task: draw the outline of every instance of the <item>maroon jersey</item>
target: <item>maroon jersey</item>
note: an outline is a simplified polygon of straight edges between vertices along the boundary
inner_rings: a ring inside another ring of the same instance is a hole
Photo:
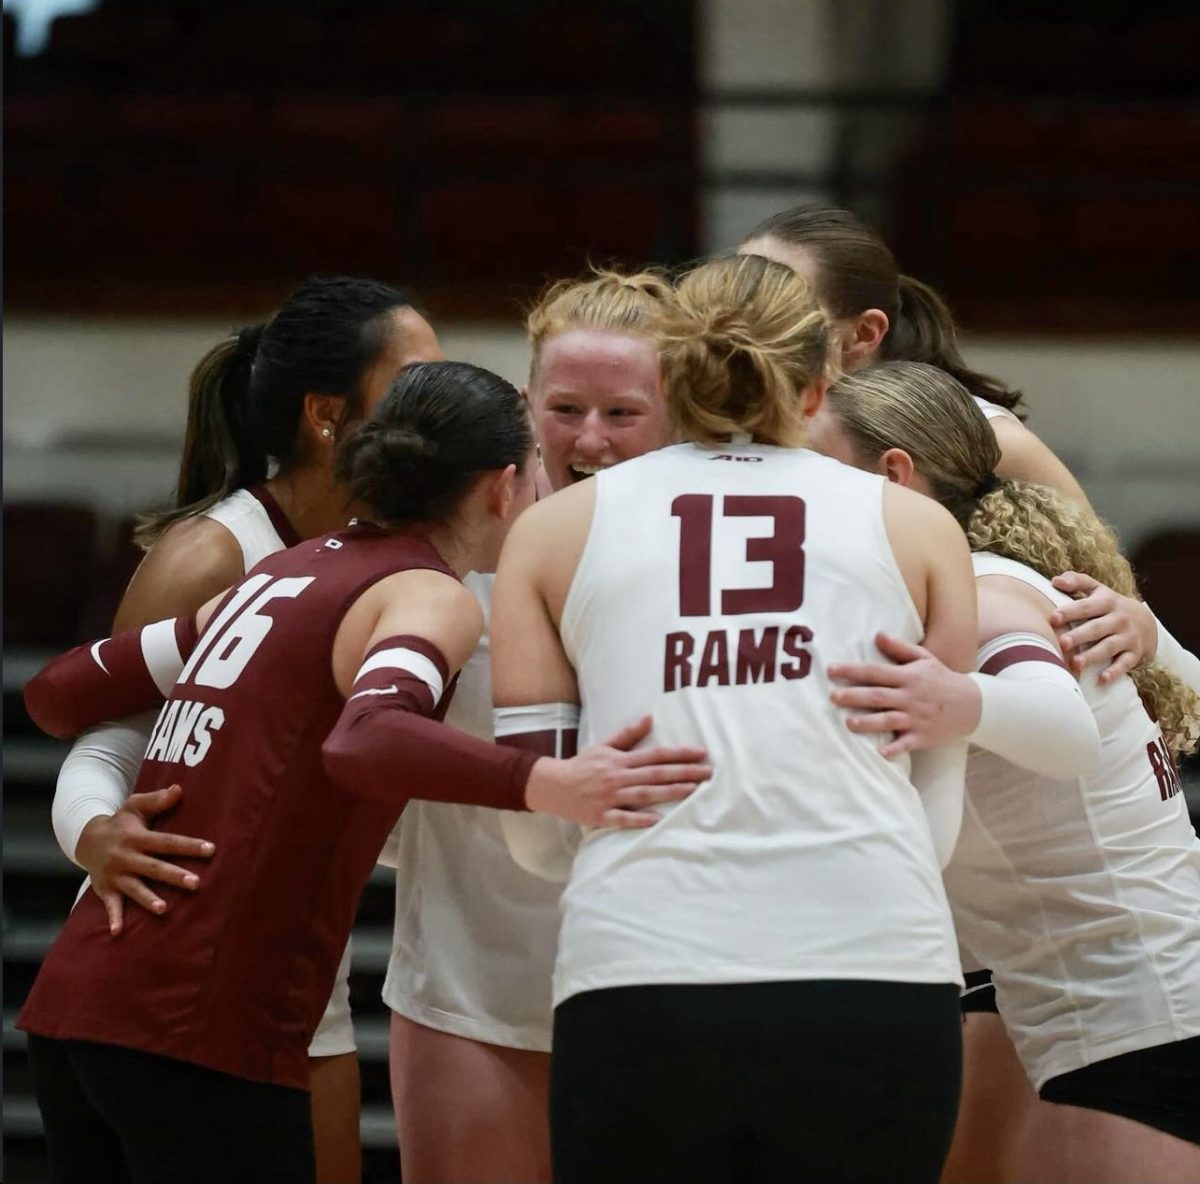
[[[215,855],[189,864],[202,878],[196,893],[157,886],[169,906],[163,917],[126,905],[124,934],[110,937],[103,904],[92,891],[82,897],[43,964],[18,1023],[31,1033],[115,1044],[188,1061],[250,1079],[307,1089],[307,1046],[329,996],[362,890],[404,800],[391,805],[339,790],[323,770],[321,746],[345,706],[331,672],[332,642],[346,610],[368,586],[403,569],[432,569],[454,575],[427,540],[354,525],[347,530],[268,556],[226,597],[201,636],[155,726],[136,787],[139,793],[181,783],[183,801],[159,828],[213,840]],[[449,691],[438,706],[439,719],[449,701]]]

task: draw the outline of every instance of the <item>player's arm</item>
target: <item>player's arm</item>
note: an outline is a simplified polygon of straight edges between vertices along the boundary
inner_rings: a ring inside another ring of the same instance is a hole
[[[582,499],[567,497],[539,512],[530,511],[517,523],[506,542],[493,591],[492,616],[492,656],[494,727],[497,742],[557,756],[573,756],[577,750],[580,711],[577,681],[546,600],[544,586],[554,573],[547,571],[546,560],[554,555],[571,554],[571,572],[561,574],[568,586],[582,546],[570,524],[570,504]],[[566,882],[583,831],[548,814],[503,814],[500,827],[513,860],[527,872],[555,882]],[[576,509],[590,515],[591,483],[584,484],[587,496]]]
[[[52,660],[24,686],[24,701],[31,719],[48,734],[64,740],[104,721],[129,716],[161,705],[171,691],[198,639],[195,617],[189,616],[165,620],[81,645]]]
[[[1060,654],[1056,635],[1048,619],[1053,607],[1032,588],[1003,576],[990,576],[978,581],[979,649],[969,675],[949,669],[925,649],[880,635],[880,648],[895,664],[844,664],[830,675],[858,685],[838,688],[831,697],[841,707],[870,713],[848,716],[850,729],[861,733],[896,732],[896,738],[883,748],[885,755],[940,744],[960,736],[1029,770],[1051,777],[1085,776],[1099,756],[1099,735],[1095,719]]]
[[[1001,479],[1022,481],[1047,486],[1082,506],[1090,506],[1086,493],[1067,467],[1039,437],[1022,423],[1007,416],[999,416],[988,421],[1001,449],[1001,458],[996,467],[996,473]]]
[[[121,931],[123,896],[159,913],[167,906],[146,881],[157,880],[185,888],[195,888],[198,878],[160,857],[206,858],[214,846],[206,840],[155,830],[148,824],[177,805],[182,792],[177,785],[138,795],[132,792],[154,722],[154,711],[92,727],[74,743],[59,772],[52,807],[52,828],[63,852],[90,875],[93,890],[104,901],[113,933]],[[144,627],[166,616],[186,616],[242,577],[243,556],[234,536],[224,527],[206,518],[179,522],[160,539],[143,560],[124,595],[114,620],[113,633]]]
[[[569,820],[597,826],[622,807],[683,797],[711,771],[698,763],[704,753],[692,748],[654,749],[635,754],[600,744],[570,759],[543,756],[525,749],[490,744],[433,720],[432,714],[455,661],[461,665],[476,645],[482,615],[477,603],[461,585],[456,593],[426,585],[420,592],[436,595],[442,608],[430,613],[414,604],[395,604],[393,612],[378,614],[360,651],[363,661],[354,677],[339,673],[339,653],[336,644],[334,668],[339,687],[349,691],[345,709],[323,748],[324,768],[342,788],[400,806],[413,797],[469,803],[516,810],[527,808],[549,811]],[[474,631],[455,635],[451,616],[473,613]],[[631,748],[650,728],[647,720],[643,731],[628,728],[618,739]],[[339,630],[339,641],[353,633],[352,608]],[[631,815],[622,825],[645,825],[641,815]],[[407,582],[407,603],[419,589]],[[414,574],[406,572],[390,579],[396,581]]]

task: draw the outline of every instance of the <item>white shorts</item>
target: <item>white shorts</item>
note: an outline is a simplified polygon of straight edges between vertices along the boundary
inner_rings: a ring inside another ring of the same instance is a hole
[[[348,942],[339,966],[332,994],[308,1050],[309,1057],[326,1057],[356,1052],[356,1044],[349,998],[349,976],[351,957],[351,943]]]

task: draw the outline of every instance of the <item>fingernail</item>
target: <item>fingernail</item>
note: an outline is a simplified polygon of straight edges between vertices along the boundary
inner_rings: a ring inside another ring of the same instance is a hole
[[[184,878],[184,883],[186,887],[193,888],[197,887],[199,882],[198,877],[194,874],[187,874]]]
[[[203,854],[210,855],[214,853],[215,849],[214,845],[210,842],[203,842],[201,849]]]
[[[156,900],[153,902],[152,909],[157,913],[162,913],[166,907],[164,902],[160,900]]]

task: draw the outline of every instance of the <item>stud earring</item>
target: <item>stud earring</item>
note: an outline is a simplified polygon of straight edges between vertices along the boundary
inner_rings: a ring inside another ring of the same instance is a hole
[[[326,427],[322,429],[322,436],[326,438],[332,438],[333,434],[330,428]]]

